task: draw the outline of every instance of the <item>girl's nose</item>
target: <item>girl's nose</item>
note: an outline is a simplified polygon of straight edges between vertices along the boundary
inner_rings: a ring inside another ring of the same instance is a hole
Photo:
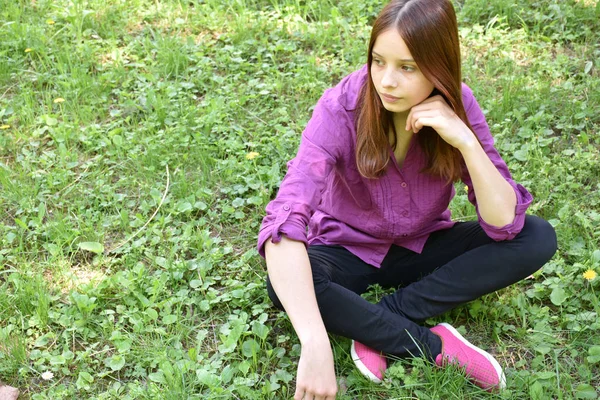
[[[392,88],[397,86],[397,83],[395,75],[395,71],[393,69],[387,68],[389,69],[386,69],[382,78],[381,85],[384,87],[388,88]]]

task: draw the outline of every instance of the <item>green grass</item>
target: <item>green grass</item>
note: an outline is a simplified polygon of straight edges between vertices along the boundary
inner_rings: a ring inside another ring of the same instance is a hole
[[[273,197],[320,93],[362,64],[371,24],[382,2],[353,0],[308,2],[296,0],[104,1],[0,0],[0,380],[21,389],[23,399],[264,399],[291,398],[300,346],[286,317],[272,308],[264,290],[265,266],[253,247],[265,205]],[[473,89],[487,116],[499,150],[517,179],[535,194],[531,212],[550,220],[559,234],[559,253],[533,278],[478,300],[434,320],[452,322],[475,343],[493,352],[507,369],[508,389],[500,394],[484,394],[452,369],[440,371],[418,359],[394,363],[383,386],[372,385],[357,373],[349,356],[349,340],[332,336],[341,399],[417,398],[422,399],[595,399],[600,395],[600,277],[587,282],[582,275],[588,268],[600,272],[600,4],[597,0],[456,1],[463,46],[464,79]],[[452,207],[456,218],[473,219],[474,213],[460,184]],[[375,287],[368,295],[376,298],[382,293]],[[55,375],[47,381],[41,377],[48,370]]]

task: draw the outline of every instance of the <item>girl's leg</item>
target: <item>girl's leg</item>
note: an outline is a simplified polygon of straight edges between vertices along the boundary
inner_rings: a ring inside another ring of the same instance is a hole
[[[443,313],[457,306],[510,285],[528,276],[543,266],[555,253],[557,246],[555,232],[551,225],[543,219],[533,216],[527,216],[523,230],[511,241],[496,242],[488,237],[477,222],[460,223],[447,230],[437,232],[431,235],[422,253],[418,254],[394,246],[382,264],[382,273],[378,278],[380,284],[391,287],[405,286],[394,293],[383,298],[379,304],[388,310],[417,322]]]
[[[311,246],[308,250],[312,270],[316,296],[322,318],[328,332],[351,338],[365,345],[391,355],[402,357],[410,355],[417,356],[424,356],[432,360],[441,352],[441,342],[439,337],[426,328],[420,326],[401,315],[376,304],[371,303],[359,296],[369,285],[377,281],[380,270],[367,264],[341,246]],[[267,278],[267,290],[275,305],[283,309],[268,279]]]

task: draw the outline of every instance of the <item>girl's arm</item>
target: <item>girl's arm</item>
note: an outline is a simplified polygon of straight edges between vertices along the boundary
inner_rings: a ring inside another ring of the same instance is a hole
[[[271,283],[279,299],[283,305],[299,338],[301,345],[301,355],[297,371],[296,388],[294,399],[310,398],[321,399],[335,399],[337,388],[332,350],[326,330],[320,314],[315,295],[310,264],[304,243],[297,241],[291,240],[284,236],[276,245],[269,240],[265,244],[265,253],[268,272]]]
[[[473,135],[473,140],[467,141],[461,146],[457,147],[462,155],[470,175],[477,202],[479,212],[481,217],[486,223],[497,227],[501,227],[512,223],[515,218],[517,201],[515,192],[512,187],[498,171],[479,143]]]
[[[474,132],[458,117],[441,96],[434,96],[413,107],[409,113],[406,124],[406,130],[413,130],[416,134],[423,126],[431,126],[448,143],[460,151],[465,162],[468,171],[467,178],[472,186],[480,219],[488,226],[487,230],[509,230],[497,236],[503,239],[510,239],[520,231],[524,218],[524,212],[531,200],[529,193],[523,188],[524,193],[520,194],[522,202],[519,203],[515,190],[521,190],[507,181],[511,177],[503,161],[497,166],[492,161],[489,155],[479,142]],[[486,137],[479,136],[479,140],[485,141],[491,152],[496,155],[496,160],[501,161],[491,143],[492,139],[482,114],[479,110],[480,116],[485,126]],[[499,167],[504,171],[504,175],[500,172]],[[519,210],[519,218],[516,218]]]

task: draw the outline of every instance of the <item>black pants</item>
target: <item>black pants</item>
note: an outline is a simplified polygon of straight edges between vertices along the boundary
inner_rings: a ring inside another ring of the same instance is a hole
[[[523,229],[513,240],[496,242],[489,238],[477,222],[458,223],[452,228],[433,233],[429,238],[421,254],[396,246],[392,246],[379,269],[367,264],[341,246],[312,246],[308,248],[317,302],[327,331],[353,339],[380,351],[397,357],[422,356],[433,360],[441,351],[441,340],[427,328],[420,326],[420,322],[484,295],[506,287],[528,276],[543,266],[555,253],[557,245],[555,232],[551,225],[543,219],[528,215]],[[378,304],[371,303],[359,296],[372,284],[378,284],[385,288],[398,288],[395,292],[382,298]],[[267,291],[275,306],[283,310],[283,306],[277,297],[267,277]]]

